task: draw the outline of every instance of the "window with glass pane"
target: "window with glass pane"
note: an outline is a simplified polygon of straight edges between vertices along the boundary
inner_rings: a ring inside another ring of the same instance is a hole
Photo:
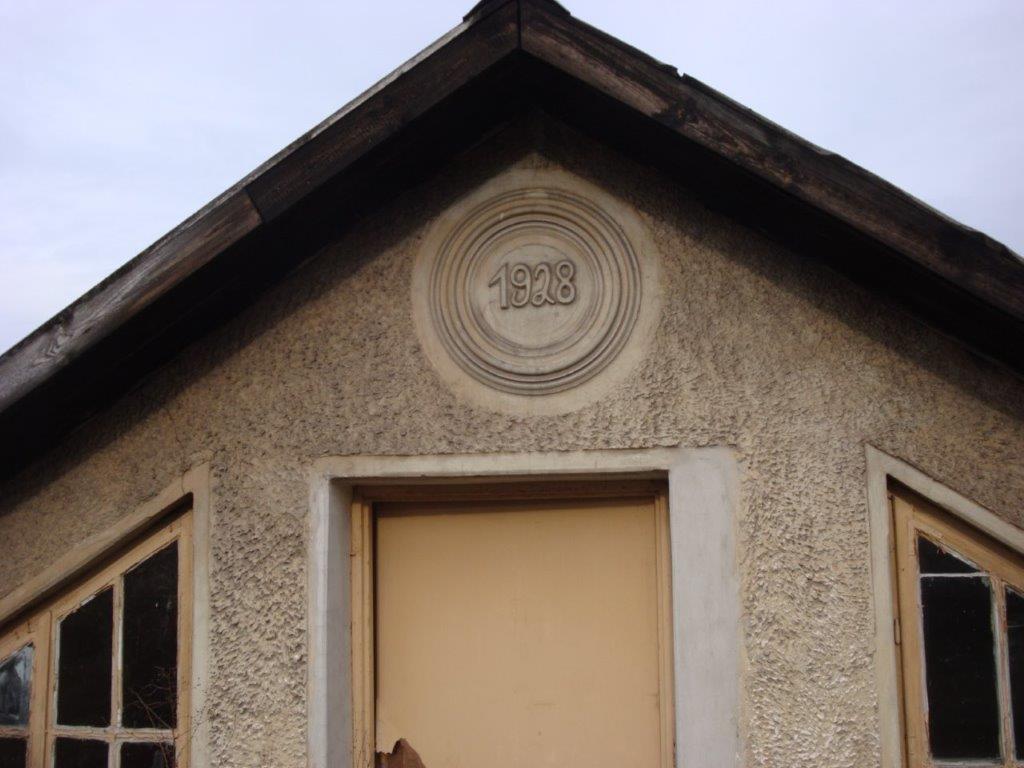
[[[898,591],[908,757],[911,766],[974,765],[1019,766],[1024,752],[1024,558],[907,490],[897,487],[892,489],[898,577]]]
[[[32,614],[30,642],[15,642],[22,636],[29,637],[24,626],[0,640],[0,768],[185,768],[187,761],[188,689],[182,671],[187,669],[188,637],[182,633],[184,611],[181,598],[188,595],[190,515],[185,513]]]
[[[27,764],[32,680],[34,664],[34,645],[27,643],[10,650],[0,658],[0,768],[24,768]]]

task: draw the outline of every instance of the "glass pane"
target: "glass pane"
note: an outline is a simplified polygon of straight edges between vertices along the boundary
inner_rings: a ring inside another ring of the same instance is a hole
[[[925,538],[918,536],[918,553],[920,570],[921,574],[962,574],[977,573],[977,569],[956,555],[944,549]]]
[[[31,676],[33,663],[33,645],[26,645],[0,662],[0,726],[27,726],[29,717]]]
[[[997,758],[1000,754],[999,721],[989,579],[982,577],[926,576],[921,579],[926,684],[928,703],[929,736],[932,754],[935,758]]]
[[[0,738],[0,768],[25,768],[27,755],[27,743],[26,739],[20,738],[9,738]]]
[[[89,600],[61,621],[59,635],[59,651],[57,709],[57,720],[59,724],[74,725],[108,726],[111,718],[112,613],[113,589],[108,587]]]
[[[56,739],[54,758],[54,768],[107,768],[107,762],[108,746],[106,742],[91,740],[82,740],[62,737]]]
[[[176,542],[151,556],[124,576],[123,666],[123,725],[130,727],[173,728],[176,723],[177,687],[177,578],[178,551]]]
[[[173,744],[167,743],[124,743],[121,747],[121,768],[174,768],[175,763],[174,748]]]
[[[1010,589],[1006,589],[1006,607],[1010,684],[1016,757],[1024,760],[1024,596]]]

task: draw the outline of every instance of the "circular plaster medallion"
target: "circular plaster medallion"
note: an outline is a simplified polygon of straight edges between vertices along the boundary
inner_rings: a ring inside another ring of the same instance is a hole
[[[560,392],[585,382],[606,367],[622,349],[636,324],[641,304],[640,260],[625,230],[598,204],[568,189],[533,185],[492,195],[460,217],[441,239],[429,273],[428,298],[431,323],[444,348],[465,373],[494,389],[518,395],[542,395]]]

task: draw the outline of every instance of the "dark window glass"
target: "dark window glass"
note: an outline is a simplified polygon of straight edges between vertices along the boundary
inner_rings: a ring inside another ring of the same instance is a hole
[[[173,744],[165,743],[124,743],[121,747],[121,768],[174,768],[175,761]]]
[[[124,575],[123,660],[123,708],[122,725],[130,727],[172,728],[176,725],[177,681],[177,578],[178,550],[175,542],[152,556]]]
[[[932,755],[937,758],[997,758],[1000,754],[999,719],[989,580],[984,577],[944,576],[924,576],[921,580],[926,683],[929,715],[929,736]]]
[[[108,758],[108,746],[105,742],[93,740],[83,740],[61,737],[56,739],[54,757],[54,768],[107,768]]]
[[[26,645],[0,662],[0,726],[27,726],[29,717],[31,678],[33,662],[33,645]]]
[[[1006,619],[1008,638],[1008,648],[1011,698],[1016,757],[1024,760],[1024,596],[1012,590],[1006,589]]]
[[[113,607],[113,589],[108,587],[67,616],[60,622],[57,703],[57,723],[69,725],[108,726],[111,719],[111,682]]]
[[[964,574],[977,573],[977,569],[951,552],[943,549],[926,538],[918,536],[918,555],[921,574]]]
[[[27,752],[27,744],[26,740],[22,738],[0,737],[0,768],[26,768]]]

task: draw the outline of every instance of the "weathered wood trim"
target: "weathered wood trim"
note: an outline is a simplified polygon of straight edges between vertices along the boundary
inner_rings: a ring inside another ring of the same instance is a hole
[[[494,13],[479,25],[462,24],[339,110],[144,251],[0,357],[0,412],[7,407],[215,257],[219,253],[258,227],[267,218],[272,218],[423,113],[428,108],[516,48],[518,41],[516,3],[509,0],[501,13]]]
[[[656,564],[658,635],[658,660],[659,674],[661,765],[672,768],[677,764],[675,759],[677,734],[675,711],[675,645],[673,611],[672,561],[669,505],[667,495],[667,487],[662,480],[653,496],[656,534]]]
[[[481,0],[477,4],[472,7],[463,17],[464,22],[472,23],[491,13],[495,10],[510,0]],[[564,6],[554,0],[515,0],[520,3],[527,2],[542,4],[552,12],[568,16],[570,13]]]
[[[349,579],[351,611],[349,621],[351,629],[352,741],[353,745],[351,759],[353,768],[374,768],[376,751],[375,718],[375,684],[376,646],[375,641],[374,536],[373,509],[371,503],[361,498],[357,491],[352,501],[350,515]]]
[[[98,342],[170,291],[190,275],[212,260],[225,249],[258,227],[261,221],[255,207],[245,190],[236,189],[219,198],[125,265],[0,357],[0,412],[80,357]]]
[[[385,86],[375,88],[359,99],[358,109],[345,110],[319,126],[298,142],[285,158],[251,180],[247,188],[264,220],[272,220],[460,88],[518,48],[518,18],[516,2],[506,2],[501,8],[474,23],[461,25],[440,41],[440,47],[430,49],[388,77]]]
[[[672,69],[594,28],[530,2],[523,2],[522,47],[528,53],[629,106],[649,118],[877,240],[1019,320],[1024,318],[1024,259],[987,236],[951,220],[887,182],[842,157],[811,144],[690,77],[678,77]]]
[[[312,129],[70,305],[0,357],[0,413],[45,382],[236,243],[409,124],[435,104],[512,52],[518,45],[516,1],[506,0],[505,6],[478,23],[460,25]]]

